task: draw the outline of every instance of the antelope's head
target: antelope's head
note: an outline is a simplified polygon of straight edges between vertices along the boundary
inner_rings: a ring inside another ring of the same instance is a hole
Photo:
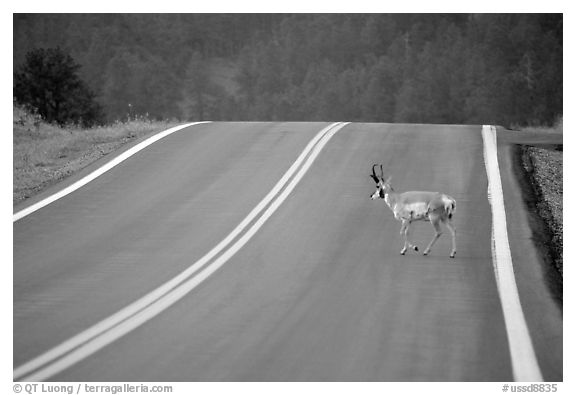
[[[381,175],[377,176],[375,171],[375,167],[379,165],[374,164],[372,168],[372,174],[369,176],[376,182],[376,188],[375,192],[371,195],[371,199],[374,200],[378,198],[384,199],[387,193],[393,190],[390,184],[391,177],[387,178],[384,177],[382,164],[380,165]]]

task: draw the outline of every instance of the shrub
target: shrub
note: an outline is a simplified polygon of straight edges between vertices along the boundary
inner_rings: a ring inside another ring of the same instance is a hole
[[[77,73],[80,68],[75,62],[72,57],[59,48],[44,49],[40,48],[27,53],[25,62],[14,74],[14,84],[13,91],[15,100],[20,104],[37,110],[41,117],[48,122],[63,125],[69,123],[76,123],[85,126],[91,126],[100,122],[102,115],[101,108],[95,100],[95,95],[79,77]]]

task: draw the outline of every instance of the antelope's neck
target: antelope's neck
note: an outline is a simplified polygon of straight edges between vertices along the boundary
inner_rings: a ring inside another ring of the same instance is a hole
[[[389,192],[385,194],[384,200],[391,210],[394,210],[394,206],[396,202],[396,194],[392,192]]]

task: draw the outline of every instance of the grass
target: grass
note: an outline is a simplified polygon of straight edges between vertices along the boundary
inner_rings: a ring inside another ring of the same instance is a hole
[[[13,111],[13,206],[37,194],[127,143],[131,141],[177,125],[177,121],[152,121],[148,119],[142,118],[87,129],[76,126],[60,127],[43,122],[40,117],[25,110],[15,105]]]

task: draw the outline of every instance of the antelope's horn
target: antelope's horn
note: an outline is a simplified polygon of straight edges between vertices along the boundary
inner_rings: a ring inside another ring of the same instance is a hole
[[[370,175],[376,183],[379,183],[380,180],[379,179],[375,172],[375,168],[377,165],[378,164],[374,164],[372,168],[372,174]]]

